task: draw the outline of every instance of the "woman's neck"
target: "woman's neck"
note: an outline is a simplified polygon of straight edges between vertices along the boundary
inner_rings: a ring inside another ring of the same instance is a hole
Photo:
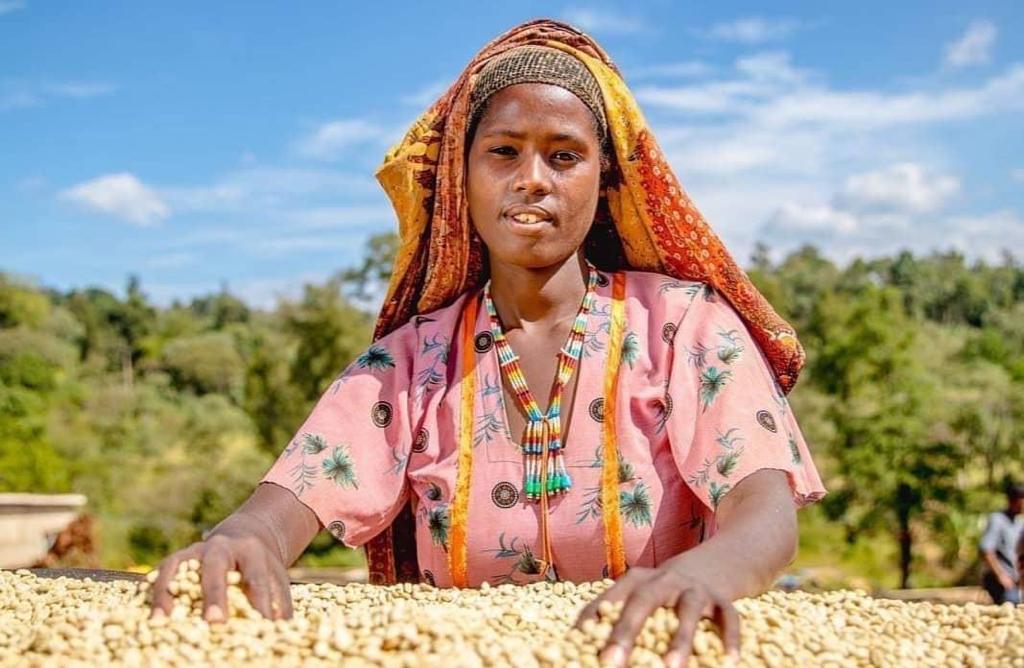
[[[577,314],[586,291],[588,270],[582,253],[576,253],[560,264],[540,269],[530,269],[494,261],[491,262],[491,296],[506,333],[514,329],[521,329],[526,333],[548,333],[560,329]]]

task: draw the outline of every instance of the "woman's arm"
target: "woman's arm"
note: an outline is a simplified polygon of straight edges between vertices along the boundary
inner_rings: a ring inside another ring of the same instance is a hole
[[[241,573],[243,586],[254,607],[266,618],[274,619],[291,616],[292,610],[287,567],[298,558],[319,530],[320,524],[314,513],[297,499],[293,493],[272,483],[259,484],[250,497],[234,512],[205,535],[203,540],[170,555],[159,565],[159,575],[153,586],[153,614],[170,613],[172,596],[168,587],[180,563],[192,558],[200,560],[205,619],[221,622],[227,616],[226,579],[228,570],[237,570]]]
[[[577,624],[596,616],[598,606],[602,600],[624,601],[621,613],[609,637],[601,659],[615,665],[625,665],[634,643],[649,616],[660,606],[674,607],[680,623],[666,658],[667,666],[684,666],[691,651],[693,636],[701,617],[711,617],[719,627],[727,653],[735,657],[739,649],[739,619],[731,600],[764,592],[795,556],[797,544],[796,509],[784,471],[763,468],[749,475],[724,497],[716,513],[718,531],[707,541],[674,557],[655,568],[632,568],[600,597],[583,609]]]
[[[298,500],[293,492],[273,483],[262,483],[257,486],[253,493],[234,513],[217,525],[206,535],[207,539],[220,530],[235,531],[235,524],[244,531],[258,532],[266,543],[275,547],[284,565],[289,566],[298,559],[322,527],[313,511]]]
[[[723,498],[716,514],[719,531],[703,544],[682,553],[673,559],[680,567],[718,572],[712,583],[730,600],[757,595],[770,588],[780,573],[792,562],[796,555],[798,534],[796,511],[785,473],[779,470],[763,469],[748,476]]]

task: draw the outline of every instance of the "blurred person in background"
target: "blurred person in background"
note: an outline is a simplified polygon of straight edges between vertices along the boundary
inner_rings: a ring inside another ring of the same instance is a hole
[[[1017,604],[1021,602],[1020,587],[1019,548],[1024,528],[1024,520],[1020,515],[1024,499],[1024,484],[1011,482],[1006,485],[1007,504],[1005,509],[989,514],[985,531],[979,542],[979,547],[987,567],[982,579],[982,585],[989,594],[996,605],[1007,601]]]

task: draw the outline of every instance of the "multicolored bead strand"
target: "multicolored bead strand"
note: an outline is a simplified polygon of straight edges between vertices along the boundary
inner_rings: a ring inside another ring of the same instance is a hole
[[[484,302],[490,318],[491,330],[501,370],[528,419],[522,444],[524,455],[524,472],[523,495],[530,500],[538,500],[543,496],[564,494],[571,488],[572,482],[565,465],[562,446],[560,417],[562,392],[577,365],[582,351],[588,315],[594,303],[598,272],[588,260],[587,265],[589,273],[586,293],[565,344],[559,352],[557,373],[553,384],[547,415],[542,413],[528,386],[517,356],[506,339],[497,313],[490,295],[490,281],[484,286]],[[543,471],[544,457],[549,457],[547,471]]]

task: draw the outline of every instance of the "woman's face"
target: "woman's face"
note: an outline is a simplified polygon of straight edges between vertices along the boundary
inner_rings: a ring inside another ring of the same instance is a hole
[[[491,96],[469,147],[467,162],[467,193],[470,217],[476,230],[487,247],[491,264],[502,263],[528,268],[544,268],[563,262],[580,248],[593,222],[599,198],[601,163],[600,146],[592,111],[572,93],[558,86],[540,83],[524,83],[506,87]]]

